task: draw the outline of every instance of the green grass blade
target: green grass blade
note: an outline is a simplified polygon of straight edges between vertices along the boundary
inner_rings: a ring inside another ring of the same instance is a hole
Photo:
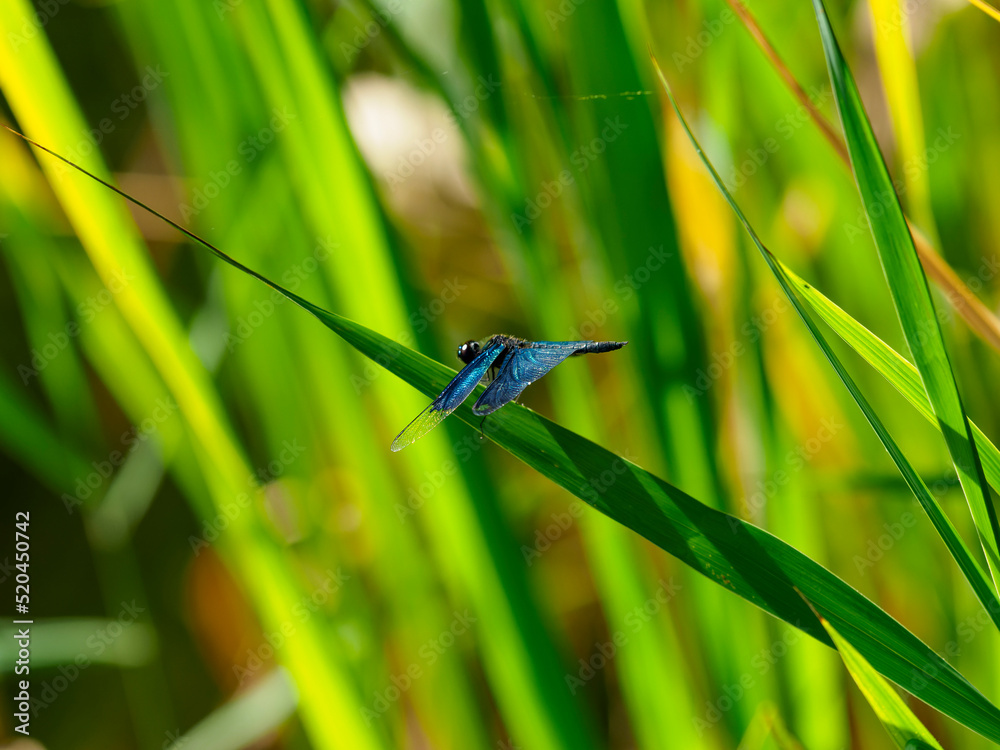
[[[848,344],[881,374],[935,427],[940,428],[914,365],[849,315],[812,285],[805,281],[781,264],[792,285],[818,315]],[[970,426],[982,463],[987,481],[996,491],[1000,493],[1000,451],[971,419]]]
[[[57,433],[30,401],[24,399],[5,374],[0,376],[0,411],[3,415],[0,425],[0,446],[11,455],[15,456],[41,480],[55,491],[61,493],[73,491],[73,478],[86,474],[90,466],[85,457],[65,444]]]
[[[792,277],[786,273],[784,267],[762,243],[703,151],[684,119],[658,63],[653,60],[661,82],[691,142],[716,183],[773,272],[785,293],[862,411],[946,545],[978,598],[995,623],[1000,627],[1000,604],[987,577],[928,488],[901,451],[878,416],[832,349],[793,289]]]
[[[189,750],[236,750],[261,742],[263,738],[277,730],[295,711],[298,701],[296,686],[284,669],[276,669],[249,686],[247,690],[221,706],[181,736],[177,737],[172,746]]]
[[[925,134],[920,102],[916,62],[908,38],[912,32],[910,16],[900,13],[897,0],[873,0],[870,5],[875,51],[897,142],[900,161],[904,164],[912,164],[922,157],[925,146]],[[915,222],[940,247],[931,205],[930,175],[927,170],[905,169],[903,178],[910,211]]]
[[[833,640],[850,674],[891,737],[896,746],[902,750],[913,747],[910,743],[916,741],[922,744],[916,746],[943,750],[932,734],[928,731],[886,680],[879,675],[864,658],[825,618],[821,618],[822,624]]]
[[[948,357],[925,275],[921,266],[892,181],[881,155],[854,81],[840,50],[821,0],[813,0],[830,75],[855,176],[883,268],[906,339],[944,437],[968,502],[996,585],[1000,571],[1000,524],[990,498],[983,470]]]
[[[631,528],[719,584],[826,643],[813,618],[796,602],[795,587],[821,603],[817,608],[849,634],[848,638],[882,673],[943,712],[990,738],[1000,739],[1000,712],[948,665],[888,615],[834,575],[767,532],[704,505],[659,478],[521,406],[515,404],[490,417],[488,436],[509,452],[610,517]],[[320,309],[292,295],[292,299],[310,311],[361,352],[373,358],[381,357],[388,369],[429,396],[437,395],[456,372],[349,320]],[[596,493],[588,480],[610,469],[620,479],[602,495]],[[480,424],[469,405],[464,405],[454,414],[472,427]]]
[[[219,510],[241,490],[251,470],[236,443],[217,394],[189,346],[186,333],[166,296],[146,251],[140,247],[123,207],[104,191],[78,180],[62,180],[48,162],[45,173],[94,265],[106,283],[117,273],[127,271],[132,278],[114,301],[169,388],[189,429],[212,497]],[[386,745],[373,729],[367,727],[355,707],[356,691],[343,660],[336,657],[315,620],[302,624],[300,638],[290,639],[282,655],[301,691],[300,715],[315,747],[381,748]],[[25,128],[52,142],[69,143],[85,130],[83,120],[44,34],[39,33],[16,53],[9,44],[0,46],[0,86],[8,104]],[[248,513],[237,516],[220,545],[243,572],[246,588],[261,613],[265,627],[278,627],[292,616],[292,609],[303,594],[294,570],[255,517]],[[11,0],[0,2],[0,34],[29,27],[35,17],[30,4]],[[90,156],[98,171],[106,172],[98,157]]]
[[[512,404],[490,417],[485,433],[499,446],[609,517],[630,528],[708,578],[829,646],[832,642],[800,596],[804,595],[872,664],[875,669],[932,706],[984,736],[1000,743],[1000,711],[944,660],[889,615],[828,570],[764,530],[709,507],[649,472],[518,404]],[[159,216],[201,243],[221,259],[260,280],[311,313],[352,346],[428,396],[435,396],[454,377],[455,371],[353,321],[323,309],[276,284],[154,211]],[[482,419],[472,413],[471,399],[454,412],[457,418],[478,429]],[[615,481],[599,493],[590,482],[610,471]]]

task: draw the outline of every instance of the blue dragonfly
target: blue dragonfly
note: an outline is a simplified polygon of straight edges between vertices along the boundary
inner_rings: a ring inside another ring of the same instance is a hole
[[[456,375],[435,400],[410,423],[393,441],[391,451],[398,451],[420,438],[436,426],[464,402],[482,380],[488,379],[489,385],[473,406],[473,413],[484,417],[517,398],[526,387],[546,374],[568,357],[591,353],[602,353],[622,348],[627,342],[613,342],[576,341],[570,342],[530,341],[499,333],[491,337],[483,347],[475,340],[464,342],[456,353],[466,366]]]

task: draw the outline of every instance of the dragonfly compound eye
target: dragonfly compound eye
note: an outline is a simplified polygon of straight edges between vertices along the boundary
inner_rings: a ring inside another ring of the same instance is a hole
[[[478,342],[474,340],[470,340],[460,345],[457,352],[457,355],[460,360],[467,364],[480,352],[480,346]]]

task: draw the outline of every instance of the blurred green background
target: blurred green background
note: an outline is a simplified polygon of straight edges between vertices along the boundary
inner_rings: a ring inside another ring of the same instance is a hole
[[[456,368],[456,345],[502,332],[533,339],[628,339],[621,352],[572,360],[526,391],[522,403],[663,477],[705,503],[766,528],[859,589],[948,660],[989,698],[1000,694],[997,636],[872,432],[739,228],[663,100],[648,55],[652,48],[721,175],[771,250],[899,352],[907,352],[852,177],[733,10],[721,0],[661,3],[591,0],[342,3],[236,0],[96,3],[0,0],[0,117],[50,148],[100,174],[303,297]],[[18,748],[850,748],[888,747],[888,737],[834,652],[732,595],[536,473],[454,418],[397,455],[388,444],[428,401],[260,283],[226,266],[157,220],[6,133],[0,137],[0,358],[0,470],[4,484],[3,611],[13,596],[13,513],[31,511],[32,737]],[[870,0],[828,8],[909,216],[988,310],[1000,302],[998,22],[963,1]],[[976,538],[941,438],[878,374],[838,341],[839,350],[883,420],[966,539]],[[795,77],[831,123],[837,118],[811,4],[782,2],[749,7]],[[966,408],[987,435],[1000,435],[997,351],[933,292]],[[946,747],[989,747],[988,741],[913,699],[910,707]],[[2,622],[4,698],[13,695],[13,647]],[[17,738],[8,709],[0,715],[3,736]]]

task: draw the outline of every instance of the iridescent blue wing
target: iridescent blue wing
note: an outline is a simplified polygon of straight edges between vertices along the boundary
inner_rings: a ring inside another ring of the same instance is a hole
[[[509,355],[499,373],[473,407],[474,415],[488,415],[505,404],[517,398],[526,387],[543,376],[567,358],[578,352],[585,351],[589,342],[528,342],[524,348],[514,349]]]
[[[435,400],[408,425],[394,440],[391,447],[391,451],[398,451],[421,437],[432,429],[457,408],[470,395],[494,361],[506,346],[503,341],[494,336],[471,362],[458,373]]]

